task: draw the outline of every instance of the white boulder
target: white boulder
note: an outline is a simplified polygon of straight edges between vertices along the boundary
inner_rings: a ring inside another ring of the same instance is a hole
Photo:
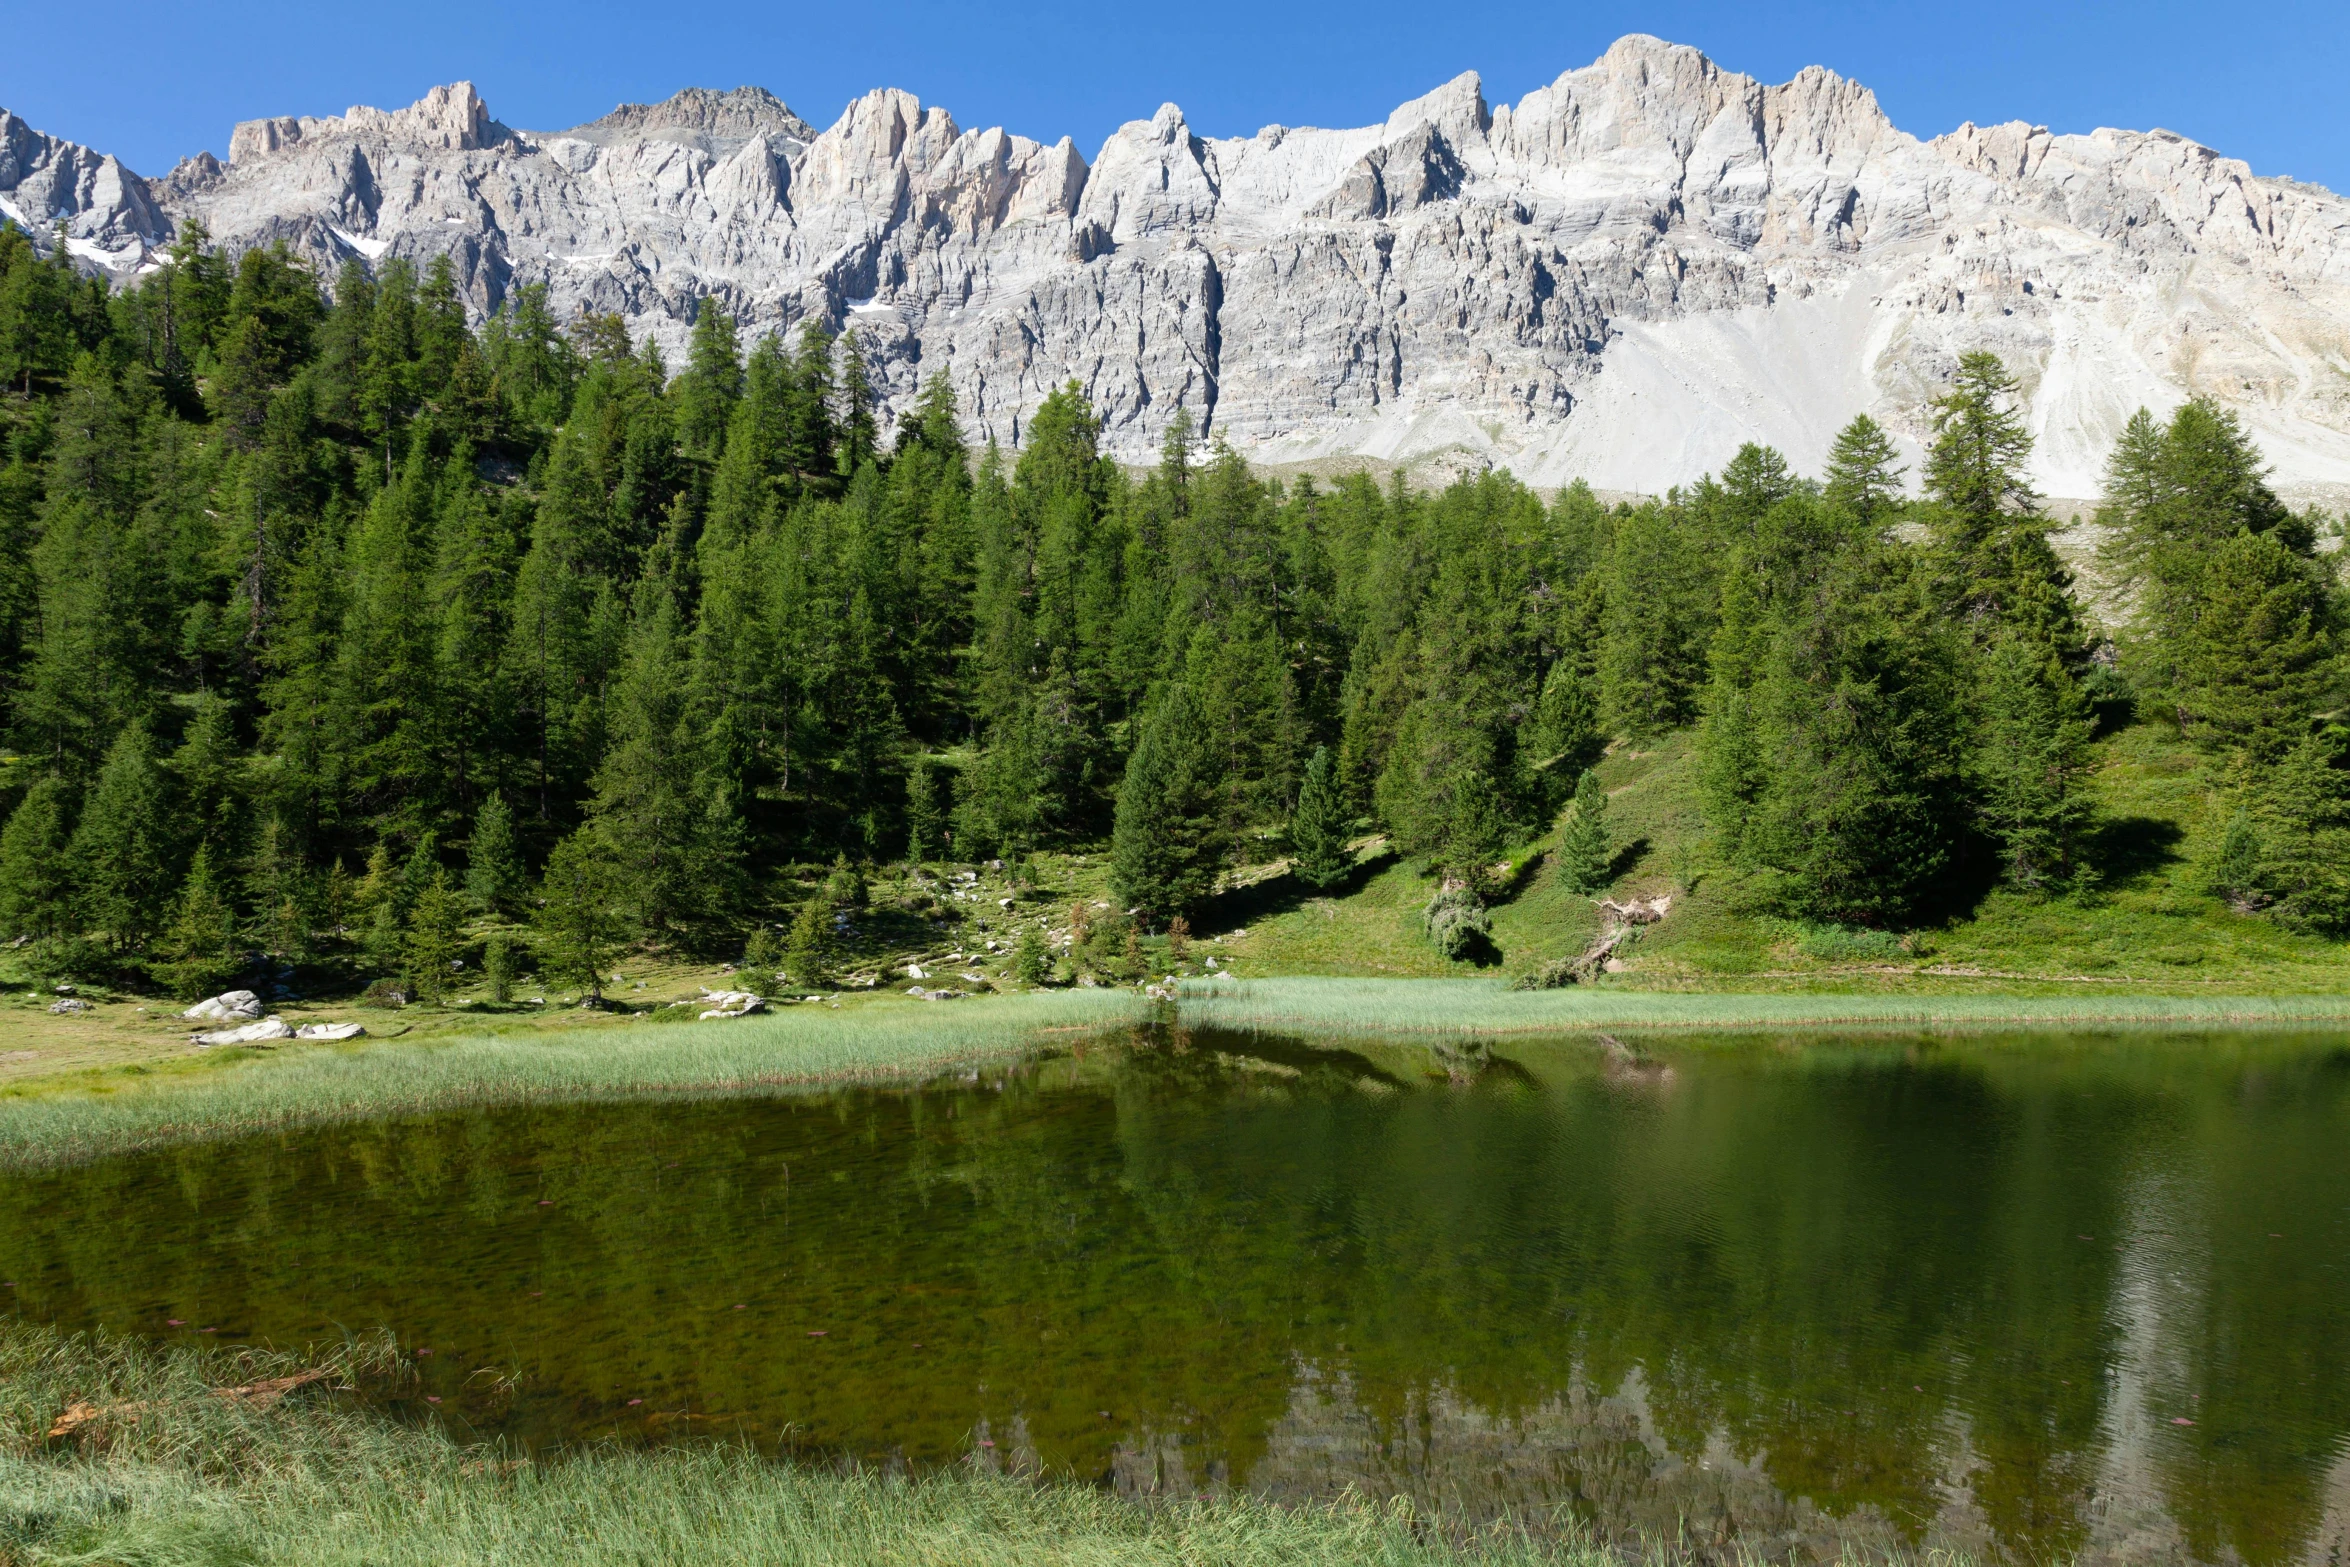
[[[709,1009],[700,1013],[701,1020],[736,1018],[765,1011],[764,998],[754,993],[738,991],[716,991],[705,988],[703,992],[704,999],[712,1004]]]
[[[295,1031],[294,1037],[304,1040],[340,1041],[364,1036],[366,1032],[364,1025],[357,1023],[313,1023],[302,1026]]]
[[[253,991],[237,989],[198,1002],[184,1011],[182,1017],[195,1021],[241,1022],[260,1018],[264,1005]]]
[[[280,1017],[269,1017],[234,1028],[215,1031],[196,1036],[196,1043],[203,1047],[228,1046],[279,1040],[294,1037],[295,1030]]]

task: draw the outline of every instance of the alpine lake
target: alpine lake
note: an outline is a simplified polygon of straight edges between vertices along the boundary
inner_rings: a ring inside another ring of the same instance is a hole
[[[27,1318],[153,1337],[297,1347],[390,1329],[421,1372],[394,1412],[520,1445],[733,1440],[808,1462],[916,1469],[962,1462],[1157,1498],[1233,1489],[1286,1499],[1402,1495],[1458,1521],[1501,1519],[1692,1555],[1814,1560],[1951,1550],[1997,1560],[2339,1562],[2350,1557],[2350,1040],[2277,1034],[1670,1036],[1626,1048],[1585,1035],[1440,1048],[1421,1042],[1325,1044],[1152,1026],[914,1089],[531,1106],[332,1126],[0,1176],[0,1281]]]

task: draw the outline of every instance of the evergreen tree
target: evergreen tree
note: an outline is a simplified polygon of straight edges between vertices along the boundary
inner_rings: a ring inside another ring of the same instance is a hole
[[[594,779],[593,821],[612,851],[635,924],[649,933],[665,933],[727,911],[733,905],[739,843],[726,800],[704,796],[701,739],[691,717],[675,599],[667,584],[647,579],[639,585],[637,616],[609,708],[610,745]]]
[[[2316,727],[2284,755],[2259,788],[2260,890],[2287,924],[2335,938],[2350,933],[2350,727],[2331,722]]]
[[[1201,741],[1197,711],[1186,687],[1176,684],[1144,716],[1141,735],[1120,792],[1112,843],[1111,879],[1118,897],[1137,910],[1146,923],[1162,924],[1173,916],[1195,914],[1214,890],[1225,853],[1221,804]]]
[[[514,947],[509,937],[502,931],[494,932],[486,939],[483,960],[483,976],[489,992],[488,999],[495,1005],[503,1006],[509,1003],[516,971]]]
[[[1032,925],[1023,928],[1016,944],[1012,965],[1015,979],[1025,987],[1034,988],[1043,984],[1050,975],[1050,957],[1041,931]]]
[[[1610,881],[1615,849],[1606,818],[1606,794],[1594,770],[1586,769],[1580,774],[1562,831],[1558,856],[1558,874],[1563,885],[1577,893],[1596,892]]]
[[[69,842],[70,789],[60,778],[43,776],[28,789],[0,833],[0,936],[50,941],[67,934],[72,924]]]
[[[2238,747],[2261,762],[2274,761],[2293,745],[2311,716],[2341,699],[2344,673],[2335,606],[2317,573],[2272,533],[2243,532],[2207,549],[2195,578],[2193,619],[2173,628],[2169,648],[2175,709],[2183,730],[2211,747]]]
[[[618,870],[599,834],[584,828],[560,840],[550,854],[541,883],[541,897],[536,919],[554,975],[580,985],[589,1005],[602,1005],[602,981],[611,954],[624,930]]]
[[[942,850],[945,814],[941,809],[935,771],[927,762],[918,759],[908,773],[906,817],[907,838],[906,859],[911,864],[919,864],[936,858]]]
[[[1607,729],[1637,739],[1652,738],[1684,724],[1694,715],[1710,627],[1708,583],[1693,530],[1662,507],[1649,504],[1618,517],[1606,580],[1604,636],[1600,655],[1601,709]]]
[[[215,871],[209,846],[199,846],[156,950],[163,960],[158,973],[180,999],[195,1000],[227,990],[246,967],[235,912]]]
[[[1866,414],[1858,415],[1840,431],[1832,447],[1821,497],[1831,506],[1854,518],[1864,528],[1875,529],[1886,524],[1900,505],[1903,468],[1889,435]]]
[[[833,909],[828,899],[817,896],[802,901],[784,942],[784,971],[792,983],[806,989],[820,989],[829,983],[826,957],[833,937]]]
[[[436,1005],[447,996],[454,961],[460,947],[464,899],[444,869],[437,869],[415,898],[405,933],[404,954],[406,974],[413,996]]]
[[[2086,787],[2093,722],[2086,699],[2062,663],[2037,642],[2011,634],[1992,646],[1982,662],[1981,722],[1974,746],[1984,826],[2002,844],[2004,875],[2017,888],[2040,890],[2063,885],[2076,874],[2081,841],[2092,811]]]
[[[511,813],[501,795],[493,792],[477,813],[467,848],[466,896],[473,908],[484,913],[505,914],[518,907],[526,882]]]
[[[1938,538],[1965,570],[1979,553],[2015,523],[2038,518],[2040,501],[2029,482],[2026,468],[2032,444],[2020,407],[2020,385],[1995,354],[1979,350],[1962,356],[1949,391],[1933,402],[1933,432],[1924,477]]]
[[[1293,875],[1303,884],[1320,892],[1341,886],[1354,872],[1354,854],[1348,843],[1350,825],[1338,794],[1332,756],[1326,746],[1317,746],[1306,766],[1289,832]]]
[[[172,875],[174,840],[163,773],[145,728],[133,725],[114,742],[86,802],[68,852],[84,928],[102,934],[119,954],[134,952],[155,932],[163,916],[166,891],[177,879]]]
[[[1605,744],[1598,722],[1597,704],[1589,685],[1568,658],[1555,660],[1545,677],[1534,711],[1517,742],[1519,760],[1533,775],[1526,790],[1542,817],[1552,816],[1573,792],[1575,779],[1597,759]]]
[[[678,411],[675,424],[680,449],[689,456],[714,464],[720,458],[733,414],[742,396],[743,370],[735,320],[716,298],[704,297],[697,308],[689,350],[688,367],[670,389]]]

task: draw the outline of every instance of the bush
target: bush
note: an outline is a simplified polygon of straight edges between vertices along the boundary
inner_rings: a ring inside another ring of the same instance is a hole
[[[395,1009],[406,1006],[412,998],[403,980],[380,978],[368,984],[357,1004],[364,1007],[387,1009]]]
[[[1430,939],[1440,953],[1454,961],[1483,961],[1493,953],[1490,916],[1481,900],[1465,885],[1442,889],[1426,907],[1423,918]]]

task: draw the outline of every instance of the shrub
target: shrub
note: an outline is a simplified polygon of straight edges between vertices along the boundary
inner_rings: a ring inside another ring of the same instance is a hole
[[[1456,961],[1481,961],[1492,953],[1490,914],[1472,890],[1465,886],[1452,886],[1440,891],[1426,907],[1423,918],[1431,941],[1442,955]]]

